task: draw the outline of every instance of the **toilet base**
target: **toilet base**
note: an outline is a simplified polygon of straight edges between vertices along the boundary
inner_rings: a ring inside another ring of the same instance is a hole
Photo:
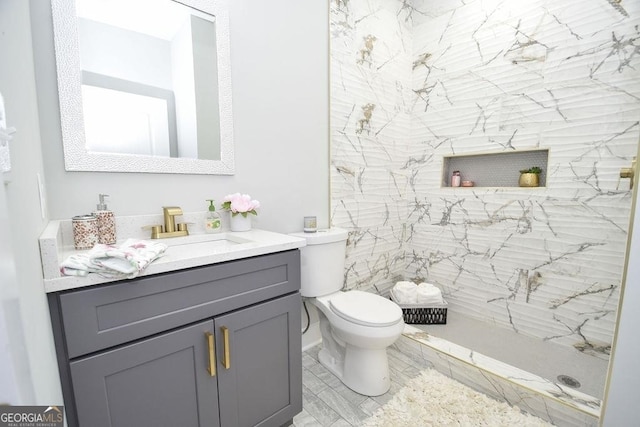
[[[356,392],[369,396],[378,396],[387,392],[391,386],[386,348],[377,350],[348,347],[346,352],[344,364],[344,374],[342,379],[343,383]]]
[[[343,361],[333,357],[329,350],[323,347],[318,354],[318,358],[321,364],[340,379],[348,388],[360,394],[368,396],[378,396],[384,394],[389,390],[391,386],[386,348],[377,350],[365,349],[347,346]]]
[[[323,347],[318,354],[318,359],[323,366],[342,381],[343,375],[343,365],[342,361],[338,360],[334,357],[333,357],[328,349]]]

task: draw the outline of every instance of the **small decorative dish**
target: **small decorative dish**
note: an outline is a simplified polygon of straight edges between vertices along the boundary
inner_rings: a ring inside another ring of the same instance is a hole
[[[474,186],[474,182],[473,181],[465,180],[466,181],[462,181],[461,185],[463,186],[461,187],[472,187]]]

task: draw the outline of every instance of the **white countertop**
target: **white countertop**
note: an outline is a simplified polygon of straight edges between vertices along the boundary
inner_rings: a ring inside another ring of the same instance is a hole
[[[138,277],[146,276],[256,256],[299,248],[306,245],[305,239],[284,234],[255,229],[245,232],[223,232],[219,234],[192,234],[186,237],[182,237],[154,240],[168,245],[166,252],[159,258],[150,264]],[[45,291],[49,293],[128,279],[119,279],[105,278],[93,272],[85,277],[60,275],[59,264],[70,255],[85,252],[73,248],[72,240],[69,239],[70,221],[51,221],[39,239],[43,266]],[[139,236],[129,236],[135,238],[142,238]]]

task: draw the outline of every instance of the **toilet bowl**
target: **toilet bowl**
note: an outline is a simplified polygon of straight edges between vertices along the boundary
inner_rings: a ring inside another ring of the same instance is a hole
[[[322,347],[318,355],[320,363],[332,372],[349,388],[363,395],[374,396],[386,393],[390,387],[390,381],[386,349],[399,338],[404,328],[401,308],[395,303],[376,294],[355,290],[341,291],[343,279],[347,231],[339,229],[330,229],[311,234],[307,233],[293,233],[299,237],[307,238],[307,246],[301,248],[301,293],[306,300],[318,309],[322,342]]]
[[[319,361],[345,384],[349,388],[363,395],[374,396],[386,393],[390,387],[390,381],[386,348],[399,338],[404,328],[401,309],[392,302],[374,294],[354,290],[311,299],[310,302],[320,311],[320,324],[323,346],[319,353]]]

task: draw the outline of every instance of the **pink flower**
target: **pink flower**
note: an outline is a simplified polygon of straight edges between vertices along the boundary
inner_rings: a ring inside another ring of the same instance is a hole
[[[246,217],[249,212],[254,215],[258,215],[256,211],[260,206],[260,202],[256,200],[252,200],[248,194],[233,193],[224,197],[222,205],[222,209],[230,210],[234,216],[240,213],[241,214]]]

